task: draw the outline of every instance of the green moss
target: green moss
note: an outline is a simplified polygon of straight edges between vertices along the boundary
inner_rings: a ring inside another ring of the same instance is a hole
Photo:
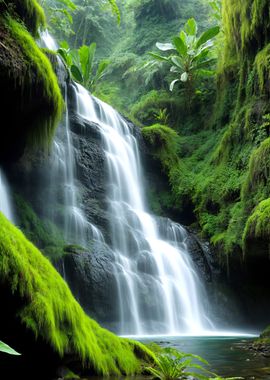
[[[174,181],[174,179],[179,168],[178,149],[178,143],[179,137],[176,131],[167,126],[160,124],[154,124],[154,125],[147,127],[142,128],[142,133],[145,140],[152,154],[161,164],[165,173],[167,173],[170,181]]]
[[[27,118],[31,117],[33,119],[26,125],[20,127],[25,129],[25,134],[30,145],[37,145],[48,146],[51,141],[58,123],[61,117],[63,109],[63,100],[56,76],[47,57],[37,45],[32,37],[22,24],[7,16],[3,21],[12,39],[14,39],[19,46],[24,64],[18,78],[13,72],[13,66],[7,67],[10,77],[14,82],[13,86],[18,90],[18,86],[21,90],[21,108],[23,113],[29,108],[30,117],[28,114]]]
[[[66,250],[65,243],[63,235],[60,231],[55,224],[46,219],[42,221],[37,215],[29,204],[20,196],[16,195],[15,198],[17,217],[18,215],[19,225],[23,232],[29,240],[39,248],[42,252],[44,254],[52,260],[60,257],[65,254]]]
[[[156,114],[162,109],[167,109],[168,113],[175,114],[177,106],[175,99],[168,95],[168,94],[165,90],[159,91],[153,90],[142,96],[132,107],[131,110],[131,115],[132,119],[137,120],[144,125],[156,122]]]
[[[143,136],[147,143],[148,143],[155,149],[159,151],[165,150],[167,154],[168,154],[175,158],[177,151],[177,141],[178,135],[176,131],[169,127],[158,123],[151,126],[142,128],[142,132]]]
[[[148,360],[152,357],[151,352],[141,344],[133,341],[118,337],[102,328],[85,314],[73,297],[67,285],[50,263],[24,236],[21,232],[8,221],[4,216],[0,213],[0,270],[1,280],[11,288],[13,293],[19,295],[24,301],[24,305],[19,311],[19,317],[22,323],[37,336],[44,338],[60,356],[71,353],[77,357],[84,367],[92,368],[95,373],[103,375],[116,374],[132,374],[141,372],[139,357]]]
[[[266,91],[267,87],[268,85],[269,87],[270,79],[270,44],[267,44],[264,49],[260,51],[259,52],[256,56],[255,61],[255,66],[258,78],[259,88],[260,92],[262,92]]]
[[[270,138],[267,138],[258,148],[254,150],[250,158],[248,173],[247,177],[243,185],[242,192],[242,196],[246,203],[246,207],[251,211],[258,203],[264,199],[268,198],[270,195],[270,177],[269,179],[270,171]]]
[[[29,31],[37,37],[39,29],[45,28],[46,21],[45,18],[45,14],[42,8],[37,0],[2,0],[1,3],[6,5],[6,11],[13,13],[15,12],[18,17],[22,20]]]
[[[249,239],[261,239],[268,242],[270,241],[270,198],[269,198],[259,203],[259,204],[255,209],[252,214],[248,219],[244,231],[243,240],[246,244]]]

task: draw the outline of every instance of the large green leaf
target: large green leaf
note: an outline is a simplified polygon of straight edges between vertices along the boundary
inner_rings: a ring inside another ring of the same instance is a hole
[[[214,64],[215,62],[216,64],[216,59],[212,58],[211,59],[205,60],[197,63],[193,68],[194,69],[199,70],[197,69],[207,68]]]
[[[187,55],[187,50],[188,48],[184,41],[183,42],[182,38],[175,36],[172,40],[175,47],[180,55],[185,56]]]
[[[169,43],[161,43],[157,42],[156,45],[159,50],[166,51],[171,50],[175,50],[175,46],[174,48],[173,44]]]
[[[79,53],[80,63],[82,70],[83,81],[84,85],[87,85],[92,75],[93,65],[95,55],[96,47],[96,43],[91,43],[89,47],[84,45],[79,49]]]
[[[179,68],[182,69],[183,67],[182,61],[180,57],[176,56],[172,56],[171,59],[172,63]]]
[[[190,18],[186,23],[185,26],[185,30],[188,35],[195,36],[197,33],[197,24],[194,18]]]
[[[208,55],[210,51],[209,48],[204,48],[206,49],[199,50],[199,52],[197,52],[197,53],[193,58],[193,62],[195,61],[197,62],[202,60],[206,58]]]
[[[203,33],[202,34],[198,40],[196,44],[196,47],[199,48],[200,46],[216,36],[219,32],[220,31],[220,27],[219,26],[215,26],[207,30]]]
[[[168,57],[164,57],[152,52],[149,52],[149,56],[150,55],[154,58],[156,59],[154,60],[161,61],[168,61],[169,59]]]
[[[179,34],[179,36],[183,41],[186,45],[187,40],[187,36],[184,30],[182,30]]]
[[[67,49],[63,48],[60,47],[57,51],[57,53],[61,56],[65,63],[69,66],[68,63],[68,53]]]
[[[0,342],[0,352],[2,352],[12,355],[21,355],[21,354],[17,352],[9,346],[3,342],[1,340]]]
[[[83,83],[83,77],[81,72],[77,65],[71,65],[70,70],[74,79],[80,83]]]

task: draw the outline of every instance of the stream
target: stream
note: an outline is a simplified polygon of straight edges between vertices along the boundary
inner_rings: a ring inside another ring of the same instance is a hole
[[[269,358],[265,358],[261,355],[257,355],[243,348],[244,345],[254,339],[246,336],[232,337],[228,336],[220,337],[215,336],[211,337],[157,337],[156,339],[150,338],[141,339],[143,343],[149,343],[153,341],[163,347],[172,347],[177,349],[182,352],[186,352],[198,355],[202,357],[208,361],[210,365],[210,370],[224,377],[240,376],[246,379],[270,379],[270,362]]]
[[[140,341],[145,344],[155,343],[162,347],[172,347],[182,352],[191,353],[202,357],[210,363],[207,369],[215,373],[219,376],[226,377],[238,377],[247,380],[270,380],[270,361],[268,356],[268,358],[250,351],[244,347],[254,340],[254,337],[246,336],[242,336],[201,336],[197,337],[189,336],[153,336],[137,338],[133,338]],[[123,377],[122,380],[150,380],[148,376],[134,376],[132,377]],[[93,380],[101,380],[101,377],[90,378]],[[112,380],[119,380],[119,377]]]

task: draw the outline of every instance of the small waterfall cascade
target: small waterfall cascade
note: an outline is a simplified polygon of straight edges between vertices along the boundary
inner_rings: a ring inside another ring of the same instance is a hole
[[[79,204],[80,201],[79,190],[76,184],[76,169],[75,171],[76,150],[70,129],[70,123],[67,94],[67,85],[65,84],[63,89],[66,108],[64,117],[57,131],[54,141],[49,163],[50,169],[50,191],[49,198],[52,204],[56,204],[55,199],[58,199],[58,203],[63,205],[63,210],[61,211],[62,217],[59,219],[59,210],[51,210],[50,215],[50,219],[60,226],[64,233],[65,240],[71,244],[77,244],[82,246],[86,246],[90,240],[99,241],[103,241],[103,237],[99,229],[87,220],[82,209]],[[51,35],[45,30],[41,36],[41,44],[50,49],[56,51],[58,47]],[[63,67],[62,60],[58,57],[59,67]],[[63,68],[64,72],[67,69]]]
[[[12,206],[12,202],[11,202],[9,189],[7,181],[3,172],[0,167],[0,210],[12,223],[15,220]]]
[[[207,300],[203,285],[189,256],[185,242],[187,234],[184,228],[167,219],[165,224],[148,213],[145,201],[139,150],[136,139],[127,123],[112,107],[93,97],[81,86],[77,84],[77,111],[80,116],[98,125],[103,139],[104,150],[106,154],[109,175],[107,193],[110,216],[111,247],[114,253],[114,270],[118,288],[119,322],[118,333],[123,335],[174,334],[201,334],[212,328],[206,309]]]

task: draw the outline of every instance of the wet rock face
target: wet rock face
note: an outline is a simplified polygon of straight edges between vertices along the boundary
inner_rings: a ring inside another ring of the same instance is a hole
[[[97,320],[105,327],[115,330],[119,317],[118,312],[119,308],[117,304],[117,285],[113,266],[114,258],[114,254],[106,244],[99,243],[94,245],[91,252],[83,252],[75,249],[61,258],[56,264],[56,268],[68,283],[75,297],[87,313],[93,318]]]
[[[211,251],[209,244],[201,242],[196,235],[192,231],[188,231],[186,242],[187,248],[190,255],[193,261],[198,269],[198,273],[200,273],[202,277],[205,282],[211,282],[213,278],[213,273],[216,272],[217,276],[219,272],[216,268],[216,263],[212,252]]]
[[[99,127],[93,123],[89,123],[84,120],[73,113],[70,118],[70,126],[72,133],[73,142],[75,147],[76,175],[76,184],[80,193],[81,202],[80,206],[83,210],[87,218],[87,220],[96,225],[102,232],[105,237],[107,235],[108,227],[108,218],[106,196],[106,186],[107,168],[105,158],[105,154],[100,144],[101,137],[99,131]]]

